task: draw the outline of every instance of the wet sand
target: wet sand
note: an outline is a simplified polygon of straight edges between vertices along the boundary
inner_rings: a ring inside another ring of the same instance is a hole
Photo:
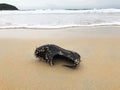
[[[119,90],[120,88],[120,35],[120,27],[118,26],[99,26],[97,27],[75,27],[71,28],[53,29],[36,29],[38,30],[30,29],[0,29],[0,84],[0,90]],[[64,62],[58,62],[53,66],[52,67],[48,64],[44,62],[40,61],[36,58],[35,59],[34,52],[35,48],[41,45],[48,44],[50,43],[55,44],[56,44],[64,48],[78,52],[81,56],[82,61],[77,69],[73,69],[67,68],[62,66]]]

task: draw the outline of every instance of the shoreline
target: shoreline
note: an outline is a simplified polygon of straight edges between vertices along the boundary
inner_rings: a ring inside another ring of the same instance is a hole
[[[87,26],[82,25],[84,26],[80,25],[82,26],[71,26],[65,27],[51,28],[41,28],[43,27],[39,28],[34,28],[20,27],[15,28],[9,27],[11,28],[7,27],[9,28],[0,28],[1,29],[29,29],[42,30],[43,29],[47,30],[50,29],[48,30],[55,29],[68,29],[75,28],[79,28],[92,27],[120,27],[120,25],[94,25],[96,26],[92,25],[94,26],[90,25],[91,26],[87,25],[89,26],[85,25]]]
[[[32,39],[47,38],[53,38],[55,36],[56,38],[54,39],[61,38],[66,38],[70,36],[72,36],[72,38],[85,38],[83,37],[88,38],[111,38],[109,37],[115,38],[119,38],[120,36],[120,26],[92,26],[88,27],[73,27],[65,28],[61,28],[55,29],[57,28],[51,29],[53,28],[47,29],[23,29],[25,28],[21,29],[0,29],[0,38],[11,38],[26,39]],[[65,32],[66,34],[66,35],[64,34]]]

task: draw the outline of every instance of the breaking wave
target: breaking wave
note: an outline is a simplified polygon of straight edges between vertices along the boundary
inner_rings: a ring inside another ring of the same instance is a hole
[[[120,25],[120,9],[93,9],[89,10],[28,10],[10,11],[0,11],[0,28],[61,28],[65,27],[82,26],[93,26],[110,25]]]

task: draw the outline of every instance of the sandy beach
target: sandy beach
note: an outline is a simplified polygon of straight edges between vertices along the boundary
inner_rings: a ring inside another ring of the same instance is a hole
[[[53,29],[0,29],[0,84],[0,90],[119,90],[120,88],[120,33],[120,26],[98,26],[94,27],[90,26],[92,27],[73,27],[69,28]],[[52,67],[48,64],[44,62],[38,60],[34,55],[34,50],[38,47],[45,44],[55,44],[60,46],[66,49],[72,50],[77,52],[81,55],[81,59],[82,61],[77,69],[73,69],[67,68],[62,66],[64,62],[59,62],[57,63],[53,66]]]

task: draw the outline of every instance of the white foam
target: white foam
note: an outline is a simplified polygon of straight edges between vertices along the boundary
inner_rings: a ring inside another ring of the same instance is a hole
[[[91,10],[34,10],[24,11],[26,10],[20,11],[0,11],[0,28],[58,28],[65,27],[82,26],[91,26],[108,25],[120,25],[120,9],[95,9]]]
[[[116,9],[113,8],[109,9],[97,9],[83,10],[58,10],[60,9],[56,10],[52,9],[54,10],[50,9],[48,9],[42,10],[43,9],[39,10],[22,10],[8,11],[10,10],[6,11],[0,11],[1,14],[33,14],[46,13],[120,13],[120,9]]]

